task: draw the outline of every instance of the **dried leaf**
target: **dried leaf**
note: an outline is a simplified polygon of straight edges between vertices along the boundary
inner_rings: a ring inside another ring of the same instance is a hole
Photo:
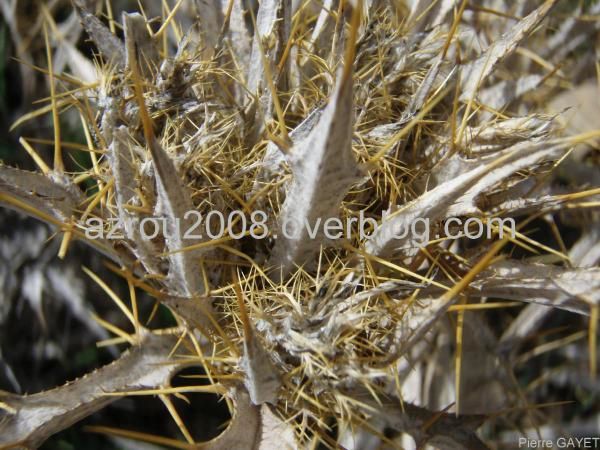
[[[235,406],[233,416],[230,423],[220,436],[201,445],[208,450],[228,450],[232,449],[247,450],[298,450],[293,430],[290,425],[285,423],[275,415],[267,405],[260,407],[251,404],[248,393],[241,389],[232,389],[231,396]]]
[[[441,67],[444,61],[441,54],[435,58],[433,63],[419,87],[411,99],[407,109],[404,113],[404,119],[405,121],[413,118],[416,113],[422,108],[430,94],[434,88],[436,83],[439,83],[439,76]]]
[[[353,392],[353,398],[358,399],[372,408],[372,416],[383,421],[387,427],[399,432],[406,432],[414,438],[418,448],[422,448],[427,444],[440,448],[452,450],[460,450],[467,449],[478,450],[489,449],[474,432],[484,420],[484,416],[478,415],[464,415],[458,418],[454,414],[443,412],[433,412],[421,407],[405,402],[400,406],[401,402],[394,398],[383,398],[378,402],[374,401],[368,392]]]
[[[597,223],[592,223],[590,229],[586,230],[571,249],[569,255],[571,261],[575,266],[584,268],[593,267],[600,263],[600,223],[596,222]]]
[[[551,59],[557,61],[561,61],[578,47],[592,38],[599,26],[596,20],[589,24],[581,21],[581,9],[578,7],[571,15],[560,21],[558,28],[555,33],[550,36],[541,51],[541,56],[545,59]],[[586,14],[588,17],[600,14],[600,4],[592,2],[590,2]]]
[[[351,185],[357,180],[358,168],[352,152],[352,123],[350,119],[353,110],[352,89],[352,75],[340,78],[330,102],[321,115],[318,122],[310,132],[308,137],[292,147],[290,161],[293,178],[289,186],[279,219],[279,229],[277,233],[277,239],[270,262],[278,272],[287,273],[297,265],[301,265],[308,261],[319,249],[324,240],[322,225],[327,219],[337,217],[340,203]],[[306,224],[311,228],[318,226],[315,236],[309,236]],[[285,224],[289,224],[287,232],[282,228]]]
[[[138,176],[136,170],[127,128],[122,126],[114,130],[113,134],[114,138],[109,147],[109,156],[108,160],[111,167],[115,182],[115,198],[119,216],[119,223],[123,225],[126,237],[133,242],[133,251],[142,263],[149,273],[159,273],[159,262],[156,256],[160,251],[151,241],[142,237],[141,232],[141,219],[137,213],[133,213],[126,207],[133,205],[137,197],[136,190],[139,186],[136,180]]]
[[[75,224],[72,221],[84,199],[80,189],[64,180],[60,174],[50,174],[53,179],[40,174],[0,165],[0,204],[43,221],[55,227],[68,228]],[[104,239],[84,239],[85,243],[91,246],[114,261],[121,263],[128,260],[127,256],[119,252]],[[83,237],[83,233],[76,233],[74,237]]]
[[[120,398],[106,394],[143,389],[159,388],[168,384],[172,375],[183,366],[176,364],[165,364],[176,341],[172,336],[155,336],[146,332],[140,345],[132,348],[121,356],[118,360],[81,378],[56,389],[35,394],[22,396],[0,393],[0,400],[11,407],[15,412],[0,410],[0,447],[20,446],[37,449],[50,435],[66,428]]]
[[[252,94],[259,93],[259,98],[263,94],[262,90],[269,92],[267,78],[265,71],[268,70],[271,75],[275,79],[275,65],[271,63],[268,69],[264,66],[264,61],[272,63],[278,61],[284,46],[287,41],[286,28],[289,34],[289,11],[284,0],[263,0],[259,6],[258,13],[256,19],[256,29],[252,44],[251,55],[249,63],[248,78],[248,89]]]
[[[269,403],[276,404],[279,391],[281,387],[281,381],[277,370],[273,364],[268,353],[253,331],[250,336],[245,336],[244,345],[244,356],[241,364],[245,373],[245,384],[253,404],[258,405],[265,403]]]
[[[520,312],[516,319],[511,322],[509,327],[504,331],[499,342],[498,350],[500,354],[516,354],[521,343],[539,329],[543,322],[555,308],[538,304],[529,304]]]
[[[88,59],[71,43],[65,40],[60,43],[62,49],[64,49],[70,69],[75,76],[87,84],[91,84],[96,82],[99,80],[100,76],[99,72],[92,62]]]
[[[153,36],[150,36],[147,27],[146,21],[142,15],[137,13],[129,14],[124,12],[123,19],[125,42],[125,57],[126,67],[131,68],[132,58],[136,58],[137,64],[141,75],[148,80],[152,80],[158,72],[160,62],[158,50]]]
[[[338,0],[324,0],[310,38],[307,44],[308,46],[307,50],[310,53],[314,52],[315,44],[319,44],[331,34],[331,32],[328,28],[333,23],[332,14],[337,8]],[[321,45],[317,45],[317,48],[321,48]]]
[[[83,196],[75,186],[64,187],[45,176],[38,173],[25,171],[7,166],[0,165],[0,190],[9,194],[29,205],[34,208],[47,213],[61,222],[70,220],[79,204],[83,201]]]
[[[560,210],[561,206],[565,203],[565,199],[553,196],[546,195],[534,198],[524,198],[513,200],[507,200],[488,210],[491,215],[504,217],[509,216],[513,217],[536,213],[547,212],[549,213]]]
[[[124,67],[126,62],[124,45],[96,16],[89,12],[83,3],[79,0],[74,0],[74,4],[79,15],[83,26],[98,48],[105,58],[118,66]]]
[[[277,113],[281,121],[283,116],[278,98],[273,98],[273,89],[286,90],[284,83],[286,76],[285,72],[279,73],[276,62],[280,60],[284,49],[289,38],[291,20],[289,2],[284,0],[263,0],[259,5],[247,76],[249,93],[257,98],[251,98],[247,114],[255,116],[255,126],[253,132],[252,141],[262,134],[265,126],[271,119],[273,115],[273,107],[278,108]]]
[[[478,213],[478,209],[475,201],[478,196],[515,172],[528,168],[541,161],[556,157],[567,144],[560,143],[551,145],[547,142],[530,143],[526,142],[516,145],[502,152],[493,160],[486,164],[478,166],[469,171],[439,185],[407,205],[378,227],[366,242],[366,249],[369,254],[380,256],[388,255],[396,249],[404,247],[415,237],[405,231],[415,227],[416,219],[425,220],[432,222],[440,221],[450,217]]]
[[[299,448],[296,442],[294,431],[290,424],[286,423],[273,413],[267,405],[263,405],[261,408],[262,438],[259,446],[257,450],[297,450]]]
[[[209,53],[207,57],[211,56],[215,47],[216,47],[223,27],[224,18],[220,0],[195,0],[197,10],[201,27],[201,35]]]
[[[260,450],[261,432],[261,417],[260,408],[252,404],[247,392],[242,389],[232,389],[231,394],[235,407],[232,418],[228,426],[220,436],[210,441],[205,444],[207,450],[228,450],[232,449],[249,450]]]
[[[244,16],[244,0],[232,0],[231,12],[227,26],[228,35],[236,62],[239,66],[242,73],[248,73],[249,59],[251,52],[252,36],[246,24]]]
[[[589,315],[591,306],[600,303],[600,269],[596,268],[584,269],[565,269],[560,267],[537,264],[528,264],[510,260],[506,260],[495,264],[471,284],[472,295],[515,300],[551,306],[584,315]]]
[[[553,120],[540,115],[535,114],[521,117],[514,117],[504,120],[495,120],[492,126],[489,122],[473,127],[465,127],[460,144],[470,155],[499,151],[509,145],[515,144],[522,141],[545,137],[552,131]]]
[[[169,270],[169,278],[174,288],[181,295],[190,297],[207,292],[207,287],[203,284],[199,262],[199,258],[202,252],[195,250],[179,251],[185,247],[198,243],[197,239],[186,239],[185,233],[193,227],[193,216],[185,213],[194,210],[190,195],[182,184],[172,161],[157,141],[155,139],[148,143],[154,164],[158,202],[157,213],[163,215],[166,219],[167,224],[166,243],[168,250],[172,252],[169,256],[170,265]]]
[[[479,96],[481,103],[494,110],[502,110],[507,107],[510,103],[520,98],[526,94],[538,88],[544,80],[543,76],[535,74],[523,76],[516,80],[503,80],[487,88],[480,90]],[[491,112],[484,111],[482,114],[486,118],[494,116]]]
[[[284,169],[284,165],[287,159],[286,155],[275,142],[270,141],[265,150],[265,153],[260,164],[260,170],[256,180],[257,184],[266,181],[270,181],[276,176],[280,176]],[[316,108],[293,130],[289,133],[289,137],[292,142],[293,147],[300,148],[303,144],[309,138],[311,132],[318,122],[324,109],[322,108]],[[259,186],[255,185],[253,193],[258,192]]]
[[[485,78],[491,73],[495,65],[502,59],[512,52],[519,44],[545,17],[557,0],[546,0],[543,5],[538,8],[531,13],[514,26],[500,38],[492,42],[482,55],[475,60],[464,67],[462,77],[462,92],[459,100],[464,102],[468,101],[473,97]]]
[[[258,337],[246,309],[244,296],[239,286],[238,280],[234,288],[240,310],[240,317],[242,321],[244,330],[244,353],[240,365],[244,372],[244,383],[250,396],[251,402],[255,405],[259,405],[265,403],[276,403],[281,385],[281,380],[279,374],[263,344]]]

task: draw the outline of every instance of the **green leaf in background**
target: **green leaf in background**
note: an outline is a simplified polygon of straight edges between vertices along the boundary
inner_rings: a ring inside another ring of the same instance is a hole
[[[99,356],[96,348],[92,347],[80,351],[75,354],[73,359],[73,363],[76,368],[83,368],[91,366],[98,363]]]

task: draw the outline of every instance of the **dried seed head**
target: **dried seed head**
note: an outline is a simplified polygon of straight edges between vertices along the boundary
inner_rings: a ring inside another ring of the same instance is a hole
[[[426,410],[456,402],[455,414],[514,411],[521,394],[509,364],[503,365],[489,350],[519,335],[518,330],[497,338],[488,323],[465,314],[465,310],[496,307],[487,297],[543,304],[598,318],[598,252],[579,259],[593,268],[575,268],[576,260],[527,234],[528,223],[543,215],[597,207],[598,189],[569,180],[569,193],[561,192],[553,169],[569,157],[569,148],[599,136],[597,132],[563,138],[554,116],[545,115],[545,103],[562,82],[557,67],[574,79],[579,75],[570,58],[548,43],[552,33],[545,23],[556,1],[547,0],[535,9],[489,0],[475,6],[466,2],[326,1],[322,3],[263,0],[258,4],[232,0],[221,10],[220,2],[198,1],[200,20],[176,43],[167,28],[178,29],[173,11],[155,36],[142,15],[123,14],[124,43],[77,1],[81,22],[103,56],[100,79],[67,101],[81,110],[94,150],[108,152],[89,172],[100,188],[87,199],[92,205],[84,216],[77,210],[84,194],[74,195],[75,175],[60,183],[53,172],[39,176],[0,166],[0,200],[63,227],[67,222],[80,232],[89,216],[114,225],[124,235],[119,241],[101,240],[103,251],[126,266],[127,279],[154,294],[183,321],[185,356],[203,364],[217,391],[232,399],[238,414],[222,437],[211,443],[215,448],[275,448],[258,437],[268,425],[292,433],[279,419],[293,427],[298,447],[319,440],[331,448],[364,432],[388,442],[384,428],[411,435],[418,445],[442,443],[450,448],[478,448],[484,446],[473,430],[482,423],[479,416],[464,419]],[[466,377],[503,383],[485,403],[462,399],[460,381]],[[564,260],[567,267],[499,257],[510,241],[526,251]],[[162,234],[144,238],[141,222],[152,217],[165,224]],[[324,227],[334,219],[342,223],[340,239],[329,238]],[[485,236],[465,226],[457,235],[448,223],[489,227]],[[486,361],[466,365],[463,345]],[[447,312],[458,315],[450,332],[444,317]],[[511,219],[519,225],[512,231],[498,217]],[[590,30],[568,29],[584,40]],[[488,341],[470,342],[479,329]],[[338,442],[330,436],[333,422],[339,431]],[[255,434],[244,439],[243,423]],[[290,222],[299,233],[288,237]],[[424,239],[418,246],[411,231]]]

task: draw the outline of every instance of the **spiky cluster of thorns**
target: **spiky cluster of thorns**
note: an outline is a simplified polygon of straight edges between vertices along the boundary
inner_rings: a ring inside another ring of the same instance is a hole
[[[124,43],[78,3],[81,20],[100,52],[94,61],[98,79],[90,83],[53,73],[51,51],[47,50],[51,93],[50,106],[55,128],[55,157],[52,169],[37,154],[29,141],[21,139],[45,176],[76,200],[68,215],[57,201],[45,211],[15,195],[2,194],[3,201],[46,219],[64,231],[62,255],[73,237],[84,239],[86,219],[128,218],[134,222],[159,214],[170,224],[188,207],[202,213],[265,210],[271,235],[265,240],[225,237],[189,243],[160,236],[143,243],[133,230],[118,230],[127,236],[118,242],[98,240],[88,242],[119,263],[110,267],[128,280],[132,296],[130,308],[94,275],[132,322],[134,334],[98,320],[118,337],[106,343],[128,342],[143,346],[146,333],[178,335],[172,364],[202,364],[216,392],[241,402],[231,391],[249,390],[252,403],[271,403],[279,416],[293,425],[299,441],[336,446],[332,425],[342,434],[362,429],[393,445],[381,429],[394,428],[423,443],[442,436],[460,442],[459,434],[439,427],[467,426],[442,413],[430,416],[403,401],[402,384],[436,345],[435,331],[450,310],[456,338],[455,367],[456,399],[460,398],[461,354],[465,310],[515,306],[505,299],[528,301],[548,294],[523,290],[521,296],[492,284],[543,282],[537,265],[517,262],[512,266],[498,256],[508,242],[532,252],[550,252],[558,261],[569,256],[528,237],[523,230],[532,219],[567,208],[594,208],[578,201],[598,194],[597,189],[580,189],[559,196],[551,188],[552,170],[573,146],[598,134],[561,138],[554,118],[537,112],[525,93],[557,88],[556,67],[550,51],[514,53],[519,44],[539,45],[545,38],[543,29],[530,38],[555,2],[550,0],[519,18],[462,1],[450,8],[445,2],[416,2],[412,9],[400,2],[325,2],[322,10],[307,0],[291,11],[287,1],[263,0],[257,9],[246,9],[237,0],[205,13],[189,30],[182,30],[174,18],[181,1],[168,11],[158,31],[145,16],[124,15]],[[382,210],[393,212],[391,223],[421,216],[432,220],[438,232],[447,217],[515,217],[520,224],[516,237],[490,238],[456,240],[441,235],[419,248],[404,242],[390,242],[376,235],[367,243],[357,235],[331,243],[321,236],[283,243],[274,238],[280,219],[301,209],[307,219],[364,215],[381,222]],[[93,166],[77,172],[66,172],[62,160],[70,145],[61,140],[59,114],[76,114],[83,126]],[[173,310],[181,325],[174,330],[147,331],[137,312],[135,289],[142,289]],[[596,300],[568,294],[570,310],[598,317]],[[175,391],[157,391],[191,445],[193,440],[167,397]],[[573,272],[567,278],[598,280],[598,272]],[[508,77],[500,62],[508,57],[519,75]],[[489,29],[488,43],[479,44],[481,29]],[[46,28],[55,29],[50,16]]]

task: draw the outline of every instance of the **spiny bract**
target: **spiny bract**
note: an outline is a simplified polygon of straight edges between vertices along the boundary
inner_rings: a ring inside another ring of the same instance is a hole
[[[115,262],[114,271],[170,308],[179,320],[178,329],[146,330],[135,308],[116,300],[136,332],[111,329],[133,347],[116,362],[66,386],[29,396],[1,396],[0,445],[36,447],[51,435],[125,394],[158,394],[178,421],[168,395],[191,390],[223,394],[234,412],[229,427],[205,448],[255,449],[314,448],[319,442],[330,448],[410,447],[485,448],[491,426],[478,430],[487,417],[504,416],[516,429],[540,425],[543,415],[530,422],[527,399],[512,372],[522,340],[536,331],[552,307],[591,316],[589,366],[595,371],[595,335],[600,283],[597,209],[598,179],[588,144],[600,134],[592,127],[583,134],[565,133],[560,109],[549,109],[549,99],[598,68],[587,42],[600,22],[578,20],[600,14],[599,2],[587,2],[580,9],[559,2],[461,1],[254,1],[184,0],[167,7],[160,28],[141,13],[122,14],[123,40],[81,2],[75,1],[76,14],[99,52],[93,63],[58,34],[50,16],[45,16],[48,44],[80,56],[70,66],[71,74],[54,74],[49,61],[55,140],[55,163],[49,168],[26,141],[22,141],[41,169],[36,174],[0,165],[0,201],[51,223],[63,232],[62,255],[72,239],[83,239]],[[83,124],[94,166],[78,174],[65,171],[58,114],[77,115]],[[529,235],[530,225],[559,218],[582,230],[581,240],[572,247],[557,250]],[[169,379],[184,366],[203,366],[212,384],[170,390]],[[495,310],[504,323],[494,326],[479,309],[515,306],[508,300],[532,303],[517,315]],[[172,446],[195,449],[187,424],[178,424],[187,443],[169,441]],[[325,236],[323,224],[345,223],[338,240]],[[145,228],[156,217],[164,227],[150,239]],[[296,234],[286,232],[285,223],[301,224]],[[191,228],[205,236],[190,238]],[[527,258],[510,257],[518,249]]]

